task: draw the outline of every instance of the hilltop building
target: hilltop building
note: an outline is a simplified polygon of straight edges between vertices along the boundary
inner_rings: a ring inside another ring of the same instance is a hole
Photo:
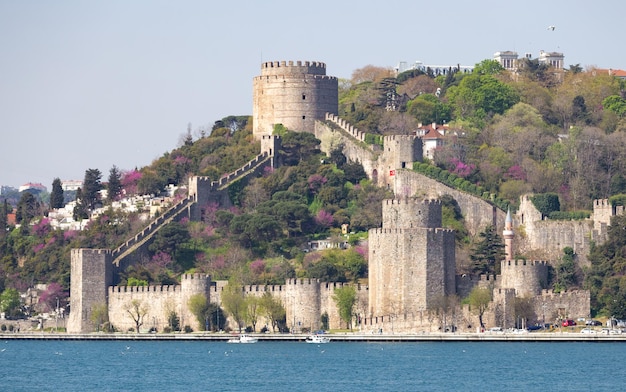
[[[502,51],[494,53],[494,60],[498,61],[505,70],[517,72],[522,65],[521,59],[518,58],[518,53],[514,51]],[[564,67],[564,57],[563,53],[555,52],[546,52],[542,50],[539,53],[538,62],[541,64],[546,64],[558,70],[562,70]],[[532,60],[532,53],[525,53],[523,59],[528,60]]]

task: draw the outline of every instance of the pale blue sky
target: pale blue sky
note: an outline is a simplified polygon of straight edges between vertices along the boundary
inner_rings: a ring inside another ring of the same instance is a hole
[[[0,0],[0,185],[18,186],[27,182],[40,182],[50,189],[53,178],[82,179],[86,169],[99,168],[105,181],[113,164],[124,170],[144,166],[175,147],[191,122],[193,132],[229,115],[246,115],[252,113],[252,78],[260,73],[261,61],[294,60],[326,62],[328,75],[349,78],[354,70],[369,65],[394,68],[399,61],[471,65],[493,56],[494,52],[508,50],[537,55],[540,50],[564,52],[566,64],[626,69],[626,54],[619,43],[624,20],[621,1],[548,1],[528,0],[520,2],[451,0],[445,1],[364,1],[322,0],[305,2],[278,0],[252,1],[212,1],[187,0],[167,1],[113,0],[101,1],[39,0]]]

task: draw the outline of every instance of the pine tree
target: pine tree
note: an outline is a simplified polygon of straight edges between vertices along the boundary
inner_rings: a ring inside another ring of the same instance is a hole
[[[121,177],[122,177],[121,173],[118,168],[114,165],[110,170],[108,180],[107,191],[107,202],[110,203],[118,199],[122,191]]]
[[[485,231],[480,233],[479,235],[482,239],[474,245],[473,252],[470,256],[472,262],[472,272],[476,274],[497,274],[499,271],[499,263],[504,257],[504,245],[500,236],[498,235],[495,227],[492,225],[486,228]]]
[[[103,188],[101,181],[101,172],[97,169],[88,169],[85,173],[81,197],[81,201],[86,209],[91,211],[91,210],[95,209],[97,205],[100,201],[100,192]]]
[[[31,220],[33,218],[38,215],[39,211],[39,204],[36,198],[29,191],[23,192],[19,202],[17,206],[16,217],[16,221],[23,225],[27,225]]]
[[[50,207],[54,209],[55,208],[62,208],[64,205],[64,192],[62,188],[61,180],[58,178],[54,178],[52,185],[52,191],[50,197]]]

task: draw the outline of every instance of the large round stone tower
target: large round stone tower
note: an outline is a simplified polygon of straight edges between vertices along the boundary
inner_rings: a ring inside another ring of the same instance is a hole
[[[326,75],[326,65],[320,62],[282,61],[274,62],[266,62],[261,65],[261,75],[254,78],[253,83],[253,133],[256,139],[260,140],[263,135],[271,135],[275,124],[281,124],[290,130],[299,131],[314,132],[315,120],[324,120],[325,113],[338,114],[338,81],[336,77]]]

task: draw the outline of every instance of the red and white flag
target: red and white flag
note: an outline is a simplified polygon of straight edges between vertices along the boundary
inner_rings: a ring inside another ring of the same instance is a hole
[[[396,173],[396,171],[394,170],[390,170],[390,176],[394,176]]]

